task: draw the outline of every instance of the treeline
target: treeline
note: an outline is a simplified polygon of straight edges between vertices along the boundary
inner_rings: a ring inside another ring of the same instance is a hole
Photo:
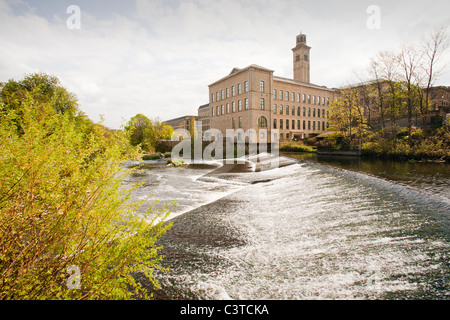
[[[147,153],[153,153],[157,151],[161,151],[162,149],[160,141],[165,139],[170,140],[174,131],[172,127],[157,119],[150,119],[142,114],[137,114],[136,116],[132,117],[126,125],[124,129],[127,134],[129,143],[135,147],[139,147],[142,152]]]
[[[329,130],[335,132],[321,144],[343,149],[360,147],[366,154],[393,157],[446,159],[450,159],[450,136],[448,124],[443,126],[442,120],[433,126],[430,125],[431,116],[435,110],[433,103],[433,87],[443,70],[440,66],[440,58],[448,46],[446,29],[440,28],[432,33],[420,43],[415,45],[403,45],[399,51],[385,51],[381,52],[371,59],[368,68],[359,78],[359,84],[349,86],[341,90],[340,98],[334,101],[330,107],[329,122],[330,126]]]
[[[133,276],[137,274],[144,275],[157,289],[158,285],[153,276],[153,270],[161,269],[159,249],[155,242],[170,226],[162,224],[167,211],[150,209],[144,213],[136,214],[141,203],[130,202],[131,192],[139,186],[123,186],[121,177],[131,172],[120,163],[138,155],[138,150],[129,143],[129,136],[124,132],[110,130],[100,124],[93,123],[79,108],[76,96],[65,89],[57,78],[43,73],[27,75],[22,81],[9,80],[0,90],[0,299],[129,299],[139,297],[149,297],[147,292]]]

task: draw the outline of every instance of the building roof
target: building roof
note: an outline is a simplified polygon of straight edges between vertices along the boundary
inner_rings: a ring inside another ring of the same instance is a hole
[[[268,72],[273,73],[274,71],[261,66],[254,64],[252,64],[242,69],[236,67],[231,70],[230,74],[220,79],[209,85],[210,86],[214,85],[224,80],[240,73],[243,72],[247,71],[251,69],[255,69],[264,71]]]
[[[186,120],[188,118],[198,118],[198,116],[188,115],[180,117],[167,120],[163,121],[166,123],[175,121],[179,121]]]
[[[314,84],[300,81],[292,79],[276,76],[274,76],[273,79],[275,81],[279,81],[294,84],[301,85],[307,87],[314,88],[331,91],[335,91],[337,90],[330,88],[325,87],[327,86],[321,86]]]
[[[202,105],[198,108],[199,110],[202,109],[209,108],[209,104],[205,104],[203,105]]]

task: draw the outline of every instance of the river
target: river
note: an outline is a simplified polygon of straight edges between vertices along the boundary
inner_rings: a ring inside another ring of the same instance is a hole
[[[275,169],[257,172],[217,172],[217,163],[196,164],[185,167],[168,167],[162,161],[145,161],[142,172],[129,178],[131,182],[140,181],[146,182],[134,195],[134,199],[142,199],[150,194],[164,203],[178,200],[169,219],[174,225],[160,241],[165,257],[162,264],[171,271],[155,273],[162,288],[155,293],[157,299],[237,299],[241,300],[354,299],[450,299],[450,293],[450,169],[446,163],[414,163],[338,157],[339,158],[289,154],[281,158],[292,160],[292,164]]]

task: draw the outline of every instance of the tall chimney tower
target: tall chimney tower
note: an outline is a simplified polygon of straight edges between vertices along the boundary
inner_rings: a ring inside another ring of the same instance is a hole
[[[306,35],[300,33],[296,38],[296,47],[292,49],[293,53],[293,66],[294,80],[303,82],[310,83],[310,51],[311,47],[307,46],[306,41]]]

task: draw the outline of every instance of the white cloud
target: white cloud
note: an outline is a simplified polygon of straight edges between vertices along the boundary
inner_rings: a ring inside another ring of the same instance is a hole
[[[404,1],[394,4],[380,0],[382,23],[381,30],[369,31],[366,26],[368,2],[330,1],[320,3],[289,0],[282,1],[194,0],[167,1],[157,0],[136,0],[132,15],[117,10],[106,17],[87,4],[83,4],[81,30],[69,30],[66,26],[65,10],[50,12],[47,5],[45,18],[29,6],[23,6],[23,13],[10,9],[12,1],[0,0],[0,82],[11,78],[20,79],[25,73],[44,71],[58,76],[64,85],[79,96],[81,109],[96,121],[100,113],[104,115],[108,126],[118,128],[124,119],[129,119],[137,113],[164,119],[195,113],[198,106],[208,102],[208,84],[228,74],[233,67],[244,67],[253,63],[273,69],[276,75],[292,77],[292,49],[297,34],[302,31],[308,35],[308,42],[312,47],[312,82],[322,85],[338,86],[352,78],[352,71],[363,67],[378,50],[395,49],[404,40],[415,40],[434,27],[449,21],[443,8],[448,7],[448,3],[440,0],[424,9],[420,5]],[[441,80],[448,85],[450,81],[448,77]]]

